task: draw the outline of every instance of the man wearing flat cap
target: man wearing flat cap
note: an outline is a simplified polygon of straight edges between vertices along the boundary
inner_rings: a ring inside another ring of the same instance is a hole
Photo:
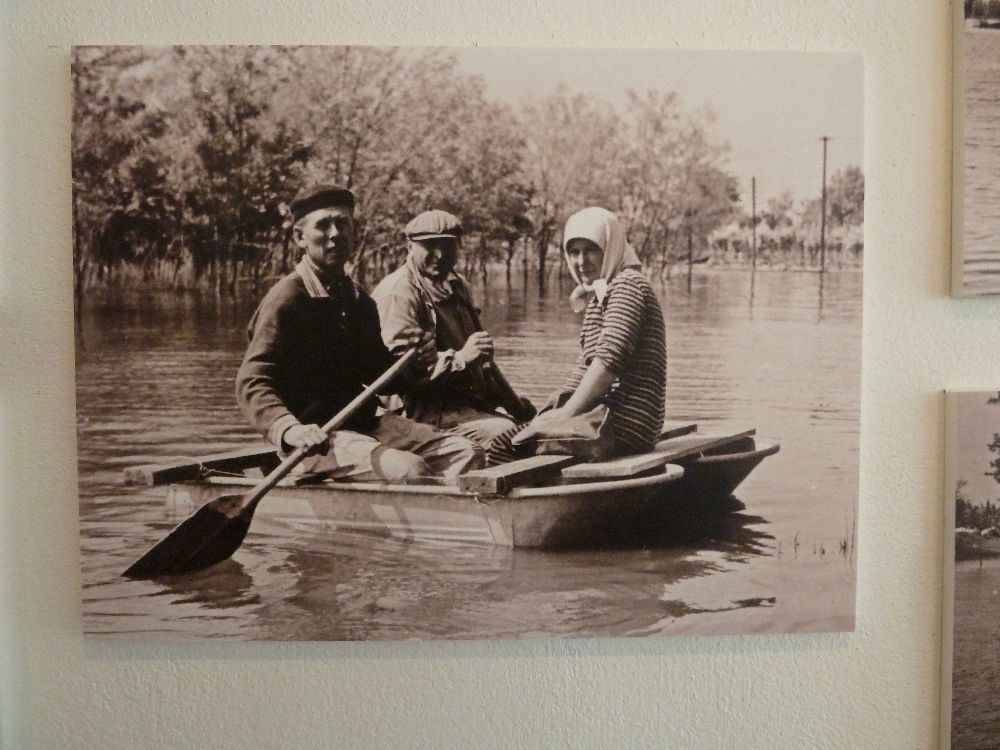
[[[299,470],[353,478],[397,480],[432,474],[451,476],[483,465],[482,450],[467,439],[390,413],[377,417],[375,398],[355,412],[344,428],[327,437],[320,428],[393,364],[396,353],[417,346],[416,364],[401,382],[417,380],[436,361],[433,339],[416,329],[401,329],[391,352],[382,341],[376,304],[344,271],[354,249],[354,196],[348,189],[332,186],[323,186],[302,192],[290,205],[294,243],[304,251],[301,261],[265,295],[249,325],[249,345],[235,382],[240,409],[274,446],[285,452],[304,446],[314,450],[299,466]],[[401,384],[390,383],[391,393]]]
[[[436,360],[428,369],[428,378],[412,382],[403,392],[405,416],[444,429],[451,429],[468,436],[485,448],[495,437],[511,428],[516,420],[529,419],[535,412],[530,402],[514,393],[493,362],[494,344],[488,332],[482,330],[477,311],[464,279],[454,271],[463,230],[458,217],[442,210],[430,210],[417,215],[405,228],[407,255],[405,263],[379,283],[372,295],[378,306],[384,343],[391,348],[398,346],[409,330],[416,329],[432,333],[436,344]]]

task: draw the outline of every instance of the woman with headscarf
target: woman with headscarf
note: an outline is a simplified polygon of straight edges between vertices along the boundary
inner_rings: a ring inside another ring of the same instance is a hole
[[[580,357],[563,387],[550,399],[546,409],[511,439],[513,453],[506,456],[499,442],[490,453],[494,461],[535,453],[570,453],[589,460],[605,460],[616,456],[652,450],[658,438],[664,418],[666,375],[665,329],[662,311],[650,283],[641,272],[638,258],[626,239],[624,228],[616,215],[604,208],[592,207],[581,210],[568,218],[563,237],[563,247],[569,270],[577,284],[569,299],[574,311],[583,313]]]

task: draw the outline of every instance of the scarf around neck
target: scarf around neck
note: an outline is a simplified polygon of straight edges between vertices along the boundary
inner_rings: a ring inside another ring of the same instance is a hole
[[[457,274],[453,271],[444,279],[440,281],[435,281],[423,275],[417,267],[412,256],[408,255],[405,262],[413,278],[417,280],[423,290],[434,304],[439,304],[449,299],[455,292],[455,283],[458,279]]]
[[[302,279],[306,290],[312,298],[324,298],[332,296],[323,281],[320,268],[316,265],[308,255],[303,255],[299,263],[295,266],[295,270]],[[329,284],[342,294],[347,291],[350,298],[356,299],[358,295],[357,287],[351,279],[345,276]]]
[[[601,207],[589,207],[575,213],[567,221],[563,235],[563,250],[572,276],[577,285],[570,296],[571,307],[576,312],[583,312],[592,297],[603,303],[610,282],[618,272],[625,268],[641,266],[640,261],[626,239],[624,228],[615,214]],[[579,238],[589,240],[602,249],[603,255],[599,278],[590,284],[583,283],[569,262],[567,248],[570,241]]]

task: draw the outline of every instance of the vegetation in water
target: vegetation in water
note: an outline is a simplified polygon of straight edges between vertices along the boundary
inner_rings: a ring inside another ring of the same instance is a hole
[[[994,557],[1000,555],[1000,502],[996,503],[988,499],[985,504],[976,504],[966,496],[965,491],[968,482],[960,478],[956,484],[954,497],[955,503],[955,547],[957,560],[975,558]],[[1000,484],[1000,433],[995,432],[987,446],[990,452],[999,456],[989,462],[986,476],[991,476]],[[1000,405],[1000,391],[996,395],[986,400],[988,405]]]
[[[967,19],[975,19],[980,27],[1000,27],[1000,0],[964,0],[964,17]]]
[[[559,261],[558,235],[566,215],[583,205],[600,204],[617,211],[626,221],[631,239],[650,273],[669,275],[673,266],[703,262],[747,264],[753,244],[759,264],[783,267],[816,266],[819,257],[820,197],[796,205],[787,193],[761,209],[755,226],[739,207],[743,187],[726,166],[727,147],[714,135],[711,115],[684,111],[676,94],[664,91],[631,92],[623,107],[564,88],[512,105],[489,100],[484,79],[462,72],[455,56],[445,51],[363,47],[78,47],[73,54],[73,130],[72,155],[75,287],[79,299],[90,286],[122,284],[180,288],[206,286],[235,295],[242,286],[288,271],[296,260],[285,206],[301,184],[340,181],[359,197],[358,248],[352,271],[362,281],[377,279],[397,264],[404,250],[400,228],[418,211],[434,206],[459,214],[466,226],[465,272],[485,275],[491,266],[537,274],[540,284]],[[860,264],[864,182],[860,168],[832,174],[828,182],[825,263]]]

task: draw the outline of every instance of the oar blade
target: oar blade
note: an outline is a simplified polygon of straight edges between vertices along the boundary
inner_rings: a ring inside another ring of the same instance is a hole
[[[240,547],[248,531],[256,503],[244,506],[242,495],[225,495],[208,502],[180,524],[123,572],[123,576],[138,579],[154,578],[199,570],[227,559]]]
[[[152,578],[199,570],[229,558],[240,546],[247,533],[256,506],[262,497],[292,471],[310,451],[306,446],[298,448],[277,467],[270,472],[256,488],[245,496],[239,495],[222,496],[204,505],[123,572],[124,576],[134,578]],[[321,430],[328,436],[351,418],[363,404],[372,398],[414,360],[418,350],[410,349],[325,424]]]

